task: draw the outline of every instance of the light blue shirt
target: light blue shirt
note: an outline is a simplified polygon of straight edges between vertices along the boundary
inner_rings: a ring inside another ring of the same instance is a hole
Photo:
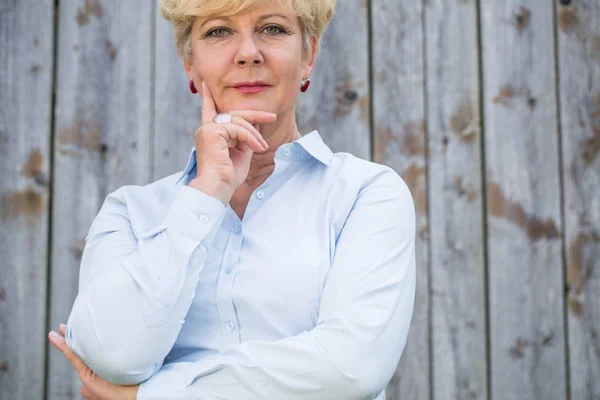
[[[332,153],[316,130],[291,143],[281,145],[275,153],[275,172],[252,194],[241,222],[230,206],[187,185],[196,176],[196,156],[194,148],[184,171],[144,186],[124,186],[108,196],[89,230],[81,264],[78,295],[68,320],[66,337],[69,346],[101,377],[118,384],[141,384],[137,399],[229,399],[233,400],[274,399],[340,400],[385,398],[384,389],[394,373],[404,347],[412,315],[415,291],[415,213],[412,197],[404,181],[392,169],[343,153]]]

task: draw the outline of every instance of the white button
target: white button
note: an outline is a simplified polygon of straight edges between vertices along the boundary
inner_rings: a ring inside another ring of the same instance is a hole
[[[256,196],[257,198],[262,200],[264,197],[264,192],[262,191],[258,191],[256,194]]]
[[[231,267],[227,267],[225,270],[225,274],[229,275],[232,271]]]
[[[227,331],[232,332],[234,329],[235,331],[235,324],[231,321],[227,323],[226,326]]]
[[[290,152],[291,151],[287,148],[283,148],[282,153],[283,155],[287,157],[288,155],[289,157]]]
[[[239,225],[235,227],[234,232],[236,234],[240,234],[242,232],[242,228],[241,225]]]
[[[209,219],[205,214],[202,214],[198,215],[198,218],[200,222],[204,223],[208,223]]]

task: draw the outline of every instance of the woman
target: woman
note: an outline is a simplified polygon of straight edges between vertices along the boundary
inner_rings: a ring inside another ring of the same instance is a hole
[[[190,90],[203,96],[202,125],[195,134],[195,147],[184,171],[142,187],[126,186],[109,195],[89,231],[81,265],[79,292],[66,326],[49,336],[52,343],[66,355],[81,375],[83,396],[89,399],[385,399],[384,389],[393,374],[405,344],[413,308],[415,285],[415,213],[408,187],[392,169],[342,153],[333,154],[316,131],[301,137],[295,121],[295,106],[299,93],[307,90],[320,39],[334,11],[335,0],[274,1],[256,0],[161,0],[163,15],[173,23],[177,46],[190,80]]]

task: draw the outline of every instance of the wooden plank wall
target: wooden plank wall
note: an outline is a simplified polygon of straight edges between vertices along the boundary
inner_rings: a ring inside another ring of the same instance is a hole
[[[318,128],[327,144],[339,151],[345,151],[367,159],[371,157],[370,138],[370,91],[368,9],[365,0],[343,0],[344,4],[338,10],[323,40],[321,52],[318,56],[315,72],[311,77],[311,86],[309,91],[301,95],[297,110],[298,125],[301,132],[307,133]]]
[[[0,4],[0,241],[0,399],[41,399],[44,393],[46,339],[48,236],[50,184],[53,64],[54,29],[53,0],[20,0]]]
[[[484,140],[487,219],[487,230],[490,348],[491,369],[490,380],[492,398],[508,398],[528,400],[565,398],[567,384],[566,377],[561,203],[557,122],[556,83],[555,58],[552,3],[534,0],[502,2],[483,0],[481,4],[483,79]]]
[[[591,399],[600,398],[600,188],[600,3],[596,0],[584,0],[567,4],[558,4],[556,8],[558,59],[560,122],[562,145],[561,175],[563,186],[563,209],[565,233],[567,309],[568,315],[568,364],[571,399]]]
[[[151,74],[153,47],[153,11],[151,7],[140,8],[136,3],[116,0],[62,0],[60,4],[57,48],[56,97],[54,133],[54,153],[51,264],[51,287],[49,329],[57,329],[59,323],[66,321],[78,290],[78,269],[84,243],[90,224],[100,208],[107,194],[126,184],[144,184],[150,180],[152,79]],[[80,383],[76,374],[60,353],[51,348],[49,352],[47,397],[52,400],[79,398]]]
[[[437,399],[487,399],[487,365],[489,361],[486,351],[486,316],[483,208],[481,130],[478,30],[476,2],[452,2],[437,0],[430,1],[425,14],[426,33],[425,40],[427,67],[426,78],[428,142],[429,155],[428,166],[429,173],[431,274],[431,337],[433,397]]]
[[[431,348],[429,279],[429,234],[428,223],[426,134],[424,78],[423,30],[422,3],[409,0],[383,0],[373,2],[371,8],[371,19],[373,118],[374,161],[390,166],[402,176],[411,189],[415,203],[417,219],[416,257],[417,263],[417,289],[414,314],[408,340],[410,344],[404,352],[403,359],[387,391],[388,398],[426,399],[430,397]]]
[[[594,400],[600,398],[600,83],[600,3],[596,0],[340,0],[336,16],[325,36],[309,92],[302,95],[296,110],[301,133],[318,129],[334,151],[345,151],[393,167],[412,189],[417,213],[417,296],[407,349],[386,391],[387,399],[551,399]],[[171,28],[157,8],[114,0],[6,1],[0,5],[0,168],[0,399],[78,399],[80,384],[67,362],[46,344],[46,332],[66,320],[77,291],[79,265],[84,238],[106,195],[124,184],[145,184],[184,168],[200,119],[201,97],[189,94],[186,76],[172,41]]]

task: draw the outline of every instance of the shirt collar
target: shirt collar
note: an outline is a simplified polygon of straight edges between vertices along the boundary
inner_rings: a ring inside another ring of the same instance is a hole
[[[325,165],[329,166],[333,153],[330,148],[326,145],[316,129],[293,142],[284,144],[279,147],[275,154],[275,159],[290,159],[294,161],[302,161],[313,158]],[[186,166],[176,183],[179,184],[193,170],[196,165],[196,147],[193,146]]]
[[[294,143],[298,143],[305,151],[309,155],[316,159],[328,167],[330,165],[330,161],[333,154],[331,150],[324,142],[317,130],[314,130],[292,143],[283,146],[290,146]]]

